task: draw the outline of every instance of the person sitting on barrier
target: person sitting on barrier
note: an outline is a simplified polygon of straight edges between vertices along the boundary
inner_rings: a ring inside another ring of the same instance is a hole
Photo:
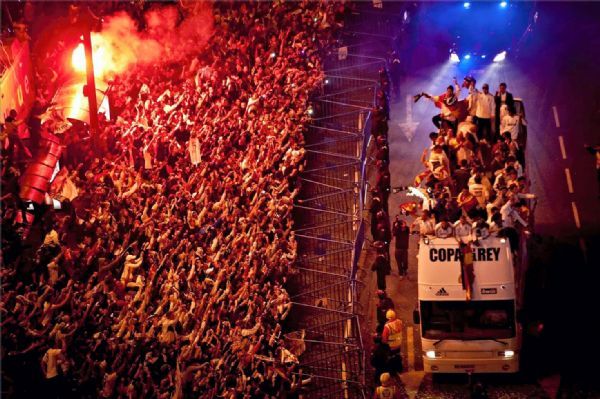
[[[447,218],[443,218],[435,227],[435,236],[439,238],[447,238],[453,236],[454,232],[453,226],[448,222]]]
[[[460,88],[455,78],[454,81],[454,86],[450,85],[447,87],[446,92],[438,96],[432,96],[422,92],[422,94],[433,102],[436,107],[440,108],[440,113],[431,118],[433,123],[438,129],[443,127],[444,123],[450,126],[454,131],[456,128],[457,120],[456,116],[458,105],[458,98],[460,95]]]
[[[380,375],[380,381],[381,385],[376,388],[373,398],[376,399],[398,399],[401,397],[398,389],[393,385],[390,374],[386,372]]]

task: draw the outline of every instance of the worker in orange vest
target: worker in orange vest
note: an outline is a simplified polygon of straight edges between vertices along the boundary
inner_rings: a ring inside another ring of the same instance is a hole
[[[383,373],[380,378],[381,385],[376,388],[373,398],[376,399],[400,399],[400,394],[398,390],[391,380],[391,377],[389,373]]]
[[[396,372],[402,372],[403,367],[401,353],[402,337],[403,325],[402,321],[396,317],[395,311],[390,309],[386,313],[386,317],[387,321],[384,326],[382,334],[382,342],[388,345],[390,349],[389,368]]]
[[[399,352],[401,347],[403,325],[401,320],[397,318],[394,310],[391,309],[386,312],[386,316],[387,322],[385,323],[382,335],[382,342],[387,344],[393,352]]]

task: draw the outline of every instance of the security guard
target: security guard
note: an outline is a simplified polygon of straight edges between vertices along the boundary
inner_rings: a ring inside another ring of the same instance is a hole
[[[396,388],[391,381],[391,377],[389,373],[382,373],[380,379],[381,385],[376,388],[374,396],[373,395],[374,399],[399,399],[400,397],[399,391]]]

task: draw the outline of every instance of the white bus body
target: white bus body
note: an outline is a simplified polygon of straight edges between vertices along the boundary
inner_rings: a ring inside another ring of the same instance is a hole
[[[415,318],[420,324],[424,370],[431,373],[513,373],[519,370],[519,353],[521,341],[521,331],[516,319],[516,294],[512,256],[508,239],[491,237],[479,241],[479,246],[473,245],[473,269],[475,277],[472,286],[472,296],[470,301],[466,301],[466,293],[461,282],[461,268],[458,242],[453,238],[443,238],[428,237],[420,240],[418,255],[418,289],[419,313]]]

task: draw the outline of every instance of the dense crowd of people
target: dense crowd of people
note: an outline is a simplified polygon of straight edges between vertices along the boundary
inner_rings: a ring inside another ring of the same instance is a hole
[[[196,48],[193,37],[182,39],[176,57],[148,65],[139,65],[116,77],[111,89],[114,114],[111,120],[101,119],[99,146],[74,138],[75,127],[63,134],[65,148],[53,193],[62,200],[61,212],[43,204],[35,206],[36,219],[29,232],[15,221],[23,206],[18,199],[18,165],[3,162],[2,241],[2,356],[4,383],[26,368],[43,371],[46,396],[106,397],[283,397],[300,391],[303,379],[293,347],[282,335],[282,324],[290,310],[290,299],[283,286],[297,252],[290,214],[299,186],[296,178],[303,165],[303,127],[309,116],[306,111],[309,95],[320,83],[323,75],[319,50],[326,47],[337,24],[340,4],[307,1],[299,3],[243,3],[234,6],[214,3],[214,34],[206,48]],[[36,230],[43,238],[41,245],[31,245]],[[49,120],[41,129],[51,133],[55,125]]]

